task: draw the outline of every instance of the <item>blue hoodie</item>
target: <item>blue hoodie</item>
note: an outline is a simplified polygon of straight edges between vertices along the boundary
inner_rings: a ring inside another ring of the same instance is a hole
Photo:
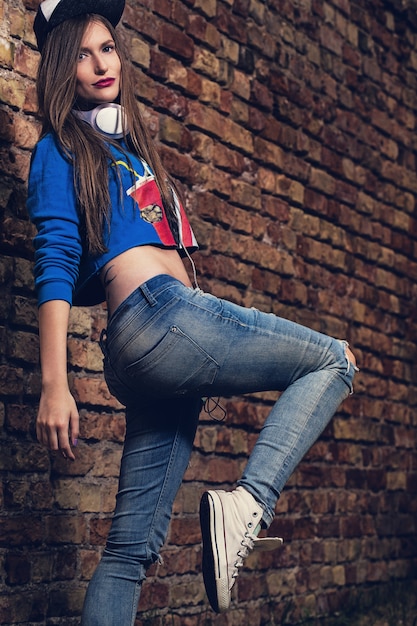
[[[165,214],[162,201],[151,171],[146,163],[130,152],[127,160],[124,152],[110,145],[110,150],[116,161],[118,170],[109,164],[109,188],[111,203],[110,226],[104,225],[104,241],[108,252],[94,257],[84,249],[80,229],[80,219],[74,186],[73,167],[63,153],[54,135],[48,134],[38,142],[33,153],[30,172],[27,205],[30,217],[38,231],[34,239],[35,253],[35,282],[38,298],[38,306],[49,300],[63,300],[76,305],[87,305],[98,304],[106,299],[98,274],[102,267],[113,258],[131,248],[142,245],[150,245],[181,250],[186,247],[192,253],[198,246],[183,208],[176,199],[176,207],[180,225],[181,243],[176,242]]]

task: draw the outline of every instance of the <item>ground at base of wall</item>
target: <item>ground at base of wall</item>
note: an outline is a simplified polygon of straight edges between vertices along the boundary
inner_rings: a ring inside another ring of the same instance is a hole
[[[410,580],[371,591],[365,591],[358,597],[357,604],[344,612],[331,617],[319,618],[308,618],[300,623],[299,626],[417,626],[417,580]],[[287,626],[291,626],[290,621]]]
[[[280,617],[272,611],[267,619],[256,622],[261,626],[417,626],[417,580],[410,579],[397,582],[358,590],[355,600],[351,600],[345,610],[331,616],[321,617],[310,616],[306,613],[297,619],[292,615],[294,608],[294,601],[289,603],[286,611],[278,610]],[[227,619],[227,614],[222,616],[216,615],[207,606],[207,610],[197,615],[185,617],[173,612],[162,615],[155,611],[144,612],[138,616],[135,626],[181,626],[186,623],[195,626],[222,626],[229,623],[235,626],[249,626],[246,621],[241,623],[234,618]]]
[[[402,616],[402,611],[388,607],[387,609],[370,610],[369,614],[363,615],[347,615],[324,619],[309,620],[300,624],[300,626],[417,626],[417,609],[410,611],[404,616]]]

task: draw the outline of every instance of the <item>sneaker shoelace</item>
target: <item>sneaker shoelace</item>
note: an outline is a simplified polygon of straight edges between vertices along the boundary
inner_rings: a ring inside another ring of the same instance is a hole
[[[243,567],[243,562],[254,548],[254,543],[258,537],[255,534],[246,532],[241,542],[242,548],[239,548],[237,555],[238,559],[233,564],[234,569],[231,578],[237,578],[239,574],[239,568]]]

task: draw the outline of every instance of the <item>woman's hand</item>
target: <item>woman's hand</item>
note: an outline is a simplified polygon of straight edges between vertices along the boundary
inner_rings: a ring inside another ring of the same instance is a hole
[[[75,458],[71,445],[75,446],[78,438],[79,428],[79,416],[75,401],[69,390],[67,372],[67,335],[70,306],[68,302],[60,300],[52,300],[42,304],[39,310],[39,322],[40,350],[42,377],[42,390],[36,426],[38,440],[52,450],[60,450],[65,458],[74,460]]]
[[[40,404],[37,418],[36,429],[38,440],[49,449],[55,451],[60,450],[64,458],[74,460],[75,458],[72,447],[76,447],[79,433],[79,416],[75,401],[66,385],[63,389],[56,388],[49,390],[44,390],[41,395]]]

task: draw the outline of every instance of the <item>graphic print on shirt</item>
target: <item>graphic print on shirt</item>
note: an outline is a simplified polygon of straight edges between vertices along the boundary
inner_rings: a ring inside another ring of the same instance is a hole
[[[171,230],[163,205],[162,198],[151,170],[145,161],[141,161],[144,169],[143,175],[140,175],[125,162],[118,160],[117,164],[124,167],[134,174],[137,180],[133,186],[126,190],[126,194],[133,198],[143,220],[153,225],[162,244],[166,246],[176,246],[177,244]],[[179,201],[175,191],[173,191],[176,212],[181,235],[181,244],[187,247],[196,246],[196,241],[183,208]]]

